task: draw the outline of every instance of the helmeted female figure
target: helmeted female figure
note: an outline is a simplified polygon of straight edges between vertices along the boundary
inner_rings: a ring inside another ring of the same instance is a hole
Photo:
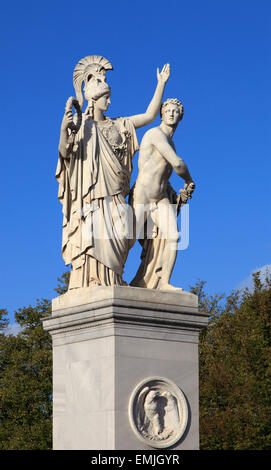
[[[73,79],[76,97],[68,100],[61,127],[59,147],[59,157],[56,175],[59,185],[58,197],[63,206],[63,225],[62,254],[66,265],[72,264],[69,289],[97,285],[125,285],[122,275],[129,248],[129,241],[126,235],[127,222],[126,217],[126,203],[125,198],[130,189],[130,178],[132,170],[132,159],[138,148],[138,143],[135,129],[145,125],[154,120],[160,109],[165,84],[169,77],[169,64],[164,66],[161,73],[157,70],[158,83],[153,97],[145,113],[128,117],[111,119],[103,115],[110,103],[110,88],[106,82],[105,72],[112,69],[112,65],[103,56],[86,56],[75,66]],[[73,122],[72,103],[77,107],[77,123]],[[86,110],[82,112],[84,101],[82,90],[87,103]]]

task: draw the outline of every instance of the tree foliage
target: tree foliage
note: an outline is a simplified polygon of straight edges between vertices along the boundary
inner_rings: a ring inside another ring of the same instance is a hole
[[[50,314],[51,306],[48,300],[37,301],[36,307],[29,306],[18,310],[14,315],[21,328],[20,332],[15,336],[10,334],[4,334],[8,324],[5,314],[6,312],[2,310],[0,314],[0,325],[2,329],[0,337],[0,450],[43,450],[51,448],[52,434],[52,351],[50,335],[43,329],[41,320]]]
[[[68,289],[70,277],[70,271],[66,271],[62,276],[57,278],[58,282],[58,286],[54,290],[60,295],[64,294]]]
[[[266,282],[262,283],[258,272],[254,277],[254,291],[233,292],[227,297],[220,295],[209,296],[205,291],[205,282],[199,282],[190,290],[199,296],[199,309],[210,314],[209,325],[201,331],[199,350],[200,374],[200,441],[202,450],[271,450],[271,279],[267,277]],[[34,306],[24,307],[15,313],[15,317],[21,329],[17,336],[8,334],[8,315],[6,310],[0,310],[0,450],[40,450],[51,449],[52,443],[52,348],[50,335],[43,329],[42,319],[51,314],[51,303],[44,298]],[[69,279],[69,271],[57,279],[59,283],[55,291],[61,295],[67,291]]]
[[[209,312],[211,317],[208,327],[202,331],[200,341],[200,431],[201,449],[212,450],[218,449],[231,450],[271,450],[271,281],[269,276],[264,284],[260,281],[260,273],[255,273],[254,278],[254,288],[252,292],[247,289],[242,293],[234,292],[226,298],[218,297],[210,298],[204,293],[203,284],[198,284],[196,290],[199,295],[201,310]]]

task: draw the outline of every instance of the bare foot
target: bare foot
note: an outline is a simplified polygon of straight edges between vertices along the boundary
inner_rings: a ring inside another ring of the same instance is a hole
[[[160,284],[159,289],[159,290],[176,291],[181,291],[184,289],[176,287],[171,285],[167,283],[162,283],[164,284]]]

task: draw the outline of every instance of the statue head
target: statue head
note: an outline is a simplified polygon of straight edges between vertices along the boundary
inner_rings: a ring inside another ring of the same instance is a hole
[[[111,90],[107,83],[96,76],[96,77],[92,76],[85,84],[84,88],[84,92],[85,98],[88,104],[87,108],[87,112],[92,118],[94,113],[94,106],[98,106],[102,112],[106,111],[110,103]]]
[[[107,70],[112,70],[113,68],[108,60],[101,56],[94,55],[92,56],[88,56],[80,60],[74,70],[73,81],[77,99],[82,109],[84,101],[82,90],[84,84],[84,92],[85,98],[88,104],[88,110],[89,114],[93,114],[94,103],[100,101],[101,97],[105,97],[100,104],[102,106],[101,110],[106,110],[110,102],[110,98],[111,90],[109,86],[106,82],[106,77],[105,75]]]
[[[163,103],[162,104],[160,110],[160,115],[163,122],[168,125],[176,125],[182,120],[184,113],[184,108],[182,104],[179,100],[175,98],[170,98],[172,99],[168,99]]]

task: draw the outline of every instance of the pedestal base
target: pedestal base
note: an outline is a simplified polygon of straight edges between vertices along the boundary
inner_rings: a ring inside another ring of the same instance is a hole
[[[208,315],[199,313],[197,296],[187,292],[170,292],[128,287],[97,287],[72,290],[52,301],[52,316],[44,320],[44,328],[51,333],[53,340],[53,425],[54,449],[65,450],[106,450],[169,448],[190,450],[199,448],[198,383],[198,333],[208,323]]]

